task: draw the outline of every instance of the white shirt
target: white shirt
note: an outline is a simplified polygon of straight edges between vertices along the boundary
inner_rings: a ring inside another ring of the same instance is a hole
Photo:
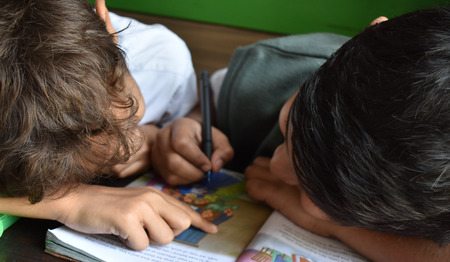
[[[119,47],[125,52],[126,56],[127,65],[133,77],[139,86],[143,96],[146,105],[146,109],[141,124],[151,123],[162,126],[169,123],[175,119],[186,115],[194,107],[198,100],[196,77],[190,53],[184,41],[175,34],[160,24],[148,25],[131,18],[122,17],[110,12],[110,16],[112,24],[115,30],[119,32]]]

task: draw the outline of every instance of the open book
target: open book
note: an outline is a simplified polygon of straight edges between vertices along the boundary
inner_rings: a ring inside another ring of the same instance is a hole
[[[256,261],[260,262],[281,261],[291,262],[298,261],[306,262],[321,261],[368,261],[340,242],[313,234],[297,226],[276,211],[272,211],[267,206],[252,202],[245,194],[245,182],[241,174],[225,170],[214,175],[208,187],[201,183],[180,187],[170,187],[157,177],[150,174],[145,175],[133,182],[129,186],[153,185],[185,202],[219,227],[219,232],[215,234],[209,234],[192,227],[182,233],[171,243],[167,245],[151,245],[143,251],[132,251],[113,235],[93,235],[80,233],[63,226],[52,230],[48,230],[46,240],[46,252],[71,260],[88,261],[144,261],[223,262],[230,261],[251,262]]]

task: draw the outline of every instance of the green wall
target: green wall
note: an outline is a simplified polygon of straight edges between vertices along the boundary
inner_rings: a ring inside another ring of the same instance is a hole
[[[375,18],[382,15],[389,17],[396,16],[406,12],[422,8],[448,5],[450,0],[307,0],[195,0],[106,0],[106,5],[110,8],[141,12],[152,14],[226,25],[284,34],[289,34],[326,31],[338,33],[352,36],[364,28]],[[91,4],[95,0],[90,0]]]

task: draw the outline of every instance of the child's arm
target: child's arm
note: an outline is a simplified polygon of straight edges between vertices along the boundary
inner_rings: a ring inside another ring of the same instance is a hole
[[[152,187],[139,187],[117,188],[89,185],[80,185],[65,195],[45,197],[40,203],[30,204],[26,198],[0,198],[0,212],[19,216],[35,218],[56,220],[76,230],[87,233],[110,234],[116,235],[130,247],[137,250],[145,249],[150,243],[167,244],[173,240],[174,236],[188,228],[191,224],[209,233],[216,233],[218,227],[204,219],[187,205],[171,197]],[[64,188],[60,194],[64,194]]]
[[[302,201],[300,195],[301,187],[286,184],[280,180],[270,172],[269,165],[270,159],[264,158],[260,158],[251,166],[246,169],[247,185],[247,189],[249,196],[258,201],[263,201],[275,209],[278,210],[295,223],[308,230],[323,236],[337,238],[361,254],[373,261],[380,261],[384,262],[395,261],[407,261],[411,262],[418,261],[447,261],[450,256],[450,244],[445,247],[440,247],[433,242],[428,240],[370,231],[360,228],[340,226],[332,221],[326,220],[322,220],[312,216],[303,209]]]
[[[373,261],[407,261],[411,262],[418,261],[428,261],[441,262],[448,261],[450,254],[450,244],[444,247],[440,247],[435,243],[429,240],[419,238],[409,237],[371,231],[359,228],[351,227],[338,227],[333,234],[335,238],[337,238],[349,246],[353,248]]]

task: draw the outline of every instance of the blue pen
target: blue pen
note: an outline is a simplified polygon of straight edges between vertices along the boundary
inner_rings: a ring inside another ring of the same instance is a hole
[[[200,79],[200,83],[201,87],[200,89],[201,101],[200,101],[202,121],[202,149],[206,156],[210,159],[212,154],[213,148],[211,126],[211,112],[210,93],[210,89],[209,74],[207,70],[201,71]],[[212,171],[211,170],[206,173],[207,184],[210,184]]]

